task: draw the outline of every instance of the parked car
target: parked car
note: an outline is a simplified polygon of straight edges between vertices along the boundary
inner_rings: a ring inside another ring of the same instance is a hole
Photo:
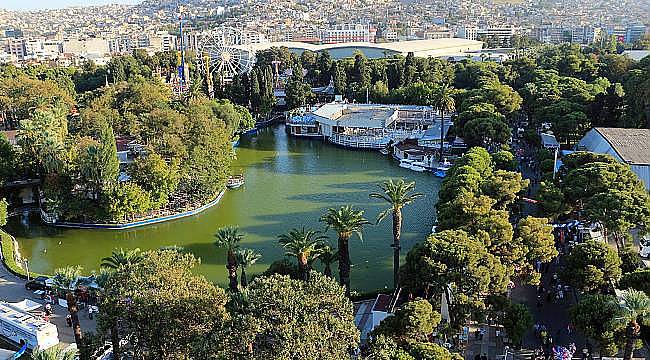
[[[52,287],[50,285],[51,281],[49,277],[43,276],[38,276],[25,284],[25,288],[32,291],[39,290],[52,290]]]
[[[642,237],[641,236],[640,243],[640,249],[639,253],[642,258],[650,258],[650,234]]]

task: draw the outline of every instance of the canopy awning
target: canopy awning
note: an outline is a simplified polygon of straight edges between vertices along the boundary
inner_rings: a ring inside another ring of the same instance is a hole
[[[542,133],[540,135],[542,142],[542,146],[547,149],[558,149],[560,146],[559,142],[556,140],[555,135]]]

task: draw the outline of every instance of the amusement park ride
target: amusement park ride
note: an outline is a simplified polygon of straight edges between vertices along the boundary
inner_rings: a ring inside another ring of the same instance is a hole
[[[217,75],[222,84],[230,82],[235,75],[249,72],[255,62],[255,58],[250,34],[232,27],[220,27],[199,33],[196,37],[196,61],[202,75],[205,79],[212,96],[213,80]],[[186,40],[183,26],[185,21],[183,13],[183,7],[179,6],[178,18],[179,22],[180,44],[180,57],[178,67],[178,71],[172,84],[173,90],[177,96],[182,97],[188,92],[191,82],[186,65]]]
[[[196,37],[196,62],[203,77],[204,75],[211,97],[213,92],[213,79],[217,76],[221,84],[225,84],[231,81],[235,75],[249,72],[255,62],[255,53],[252,48],[251,34],[235,28],[224,26],[199,33]],[[182,97],[188,92],[191,82],[185,60],[187,41],[183,26],[186,21],[183,6],[178,6],[178,16],[180,40],[178,71],[172,83],[172,89],[177,96]]]

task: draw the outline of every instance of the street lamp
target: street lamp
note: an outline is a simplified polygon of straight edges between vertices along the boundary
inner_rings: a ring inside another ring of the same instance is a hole
[[[27,279],[29,283],[30,280],[29,265],[29,261],[27,259],[23,259],[23,264],[27,274]]]
[[[555,179],[557,171],[557,164],[559,145],[556,148],[555,146],[554,157],[553,174],[553,179]]]

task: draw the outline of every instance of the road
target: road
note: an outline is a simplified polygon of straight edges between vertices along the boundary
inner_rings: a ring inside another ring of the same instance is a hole
[[[41,303],[45,303],[41,299],[36,297],[31,291],[27,291],[24,286],[26,281],[8,272],[4,266],[0,265],[0,301],[13,302],[18,302],[27,299]],[[69,344],[74,343],[74,337],[72,328],[67,326],[65,319],[67,313],[67,309],[58,305],[53,306],[55,314],[50,318],[50,322],[56,325],[60,341],[65,344]],[[96,327],[96,320],[89,320],[87,311],[82,310],[79,317],[82,331],[94,331]]]
[[[547,332],[553,339],[554,344],[567,347],[574,343],[577,349],[574,356],[580,356],[581,351],[587,347],[587,339],[581,334],[575,330],[572,325],[569,331],[570,320],[569,311],[577,302],[577,296],[572,289],[562,299],[558,299],[553,296],[548,301],[544,295],[541,305],[537,300],[537,288],[533,286],[519,285],[511,291],[511,300],[516,303],[526,304],[530,310],[535,324],[542,324],[547,327]],[[526,146],[513,145],[514,149],[522,148],[526,161],[520,161],[520,166],[518,170],[522,173],[524,178],[531,180],[529,196],[533,197],[539,188],[539,173],[536,158],[536,149]],[[553,262],[547,272],[542,275],[542,281],[546,290],[555,287],[551,283],[553,274],[561,274],[564,267],[564,256],[560,255],[557,261]],[[536,349],[542,347],[541,339],[532,327],[526,334],[523,340],[523,346],[527,349]],[[529,203],[525,203],[522,212],[522,216],[531,215],[536,216],[536,205]],[[650,359],[648,350],[646,346],[635,351],[634,356],[639,359]],[[638,238],[635,245],[638,245]]]

